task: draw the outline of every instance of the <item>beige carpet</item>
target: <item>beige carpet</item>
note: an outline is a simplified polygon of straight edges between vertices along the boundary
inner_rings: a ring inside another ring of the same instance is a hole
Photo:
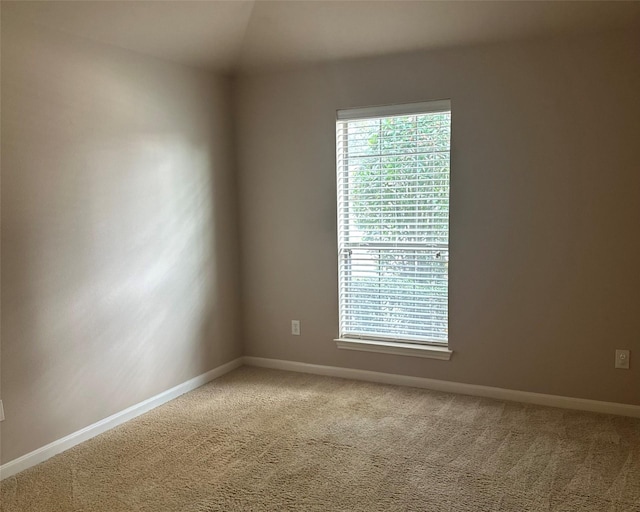
[[[204,512],[223,511],[431,511],[437,512],[530,511],[640,512],[640,420],[545,408],[413,389],[244,367],[222,378],[1,483],[2,512],[105,511]]]

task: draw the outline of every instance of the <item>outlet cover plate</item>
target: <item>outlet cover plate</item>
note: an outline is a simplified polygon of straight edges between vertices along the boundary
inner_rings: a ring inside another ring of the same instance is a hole
[[[615,360],[615,368],[620,369],[629,369],[630,365],[630,350],[623,350],[617,349],[615,355],[616,359]]]

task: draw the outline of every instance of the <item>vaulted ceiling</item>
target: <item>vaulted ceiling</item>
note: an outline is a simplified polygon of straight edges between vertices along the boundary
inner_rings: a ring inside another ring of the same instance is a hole
[[[226,1],[132,1],[2,1],[2,16],[19,19],[142,53],[191,65],[227,72],[286,65],[304,62],[329,60],[547,36],[640,27],[640,2],[595,1],[591,2],[529,1],[496,2],[482,1],[327,1],[248,1],[244,0]]]

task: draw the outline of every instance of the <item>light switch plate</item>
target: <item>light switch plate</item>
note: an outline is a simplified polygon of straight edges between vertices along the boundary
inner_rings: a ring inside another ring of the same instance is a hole
[[[2,400],[0,400],[0,421],[3,421],[5,419],[3,405]]]

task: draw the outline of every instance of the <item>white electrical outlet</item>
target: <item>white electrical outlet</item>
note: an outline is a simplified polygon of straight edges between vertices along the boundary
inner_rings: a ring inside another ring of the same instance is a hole
[[[5,418],[3,406],[2,400],[0,400],[0,421],[3,421]]]
[[[622,369],[629,369],[630,365],[630,350],[616,350],[615,355],[615,368]]]
[[[291,334],[299,336],[300,334],[300,321],[298,320],[292,320],[291,323]]]

